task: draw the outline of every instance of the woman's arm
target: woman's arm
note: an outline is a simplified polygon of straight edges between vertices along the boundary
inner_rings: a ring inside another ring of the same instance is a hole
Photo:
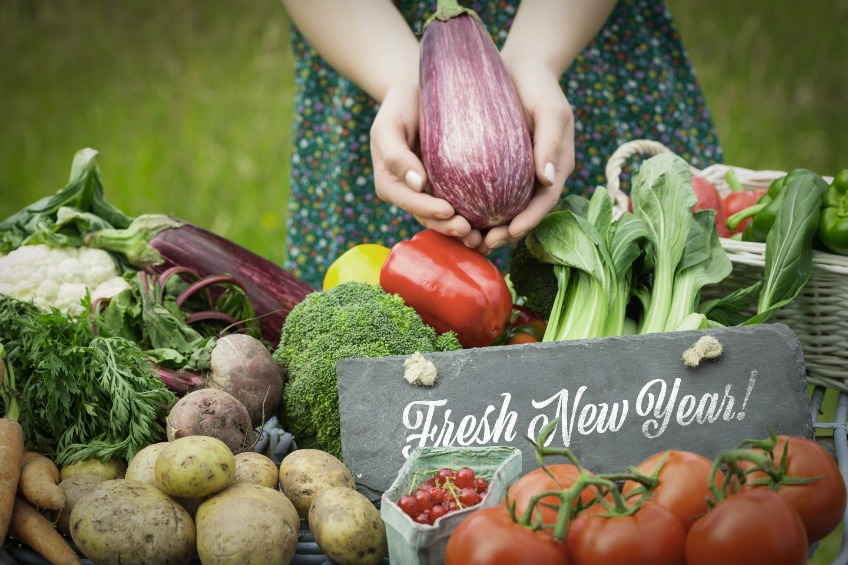
[[[403,82],[418,84],[419,43],[413,32],[391,0],[281,0],[288,15],[313,48],[338,72],[355,83],[378,101],[383,100],[391,85]]]
[[[448,235],[464,237],[472,231],[466,219],[455,215],[454,208],[446,201],[425,193],[426,175],[422,164],[413,149],[418,132],[419,46],[418,40],[391,0],[281,0],[292,20],[313,48],[337,71],[382,103],[372,125],[370,138],[375,190],[379,198],[413,214],[420,223]],[[478,234],[473,246],[483,239]]]

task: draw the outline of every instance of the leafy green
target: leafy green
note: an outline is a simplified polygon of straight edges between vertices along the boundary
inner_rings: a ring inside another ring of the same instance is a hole
[[[75,154],[68,184],[52,196],[41,199],[0,222],[0,252],[6,253],[26,244],[44,243],[54,247],[68,246],[77,247],[82,246],[82,237],[89,231],[116,228],[126,228],[132,220],[106,201],[96,162],[97,150],[83,149]]]
[[[782,201],[773,226],[767,235],[764,271],[764,283],[758,299],[757,315],[747,321],[746,325],[763,323],[772,317],[774,312],[794,299],[804,287],[812,272],[813,241],[818,225],[823,193],[827,186],[826,182],[818,175],[811,173],[793,176],[789,179],[784,190]]]
[[[43,311],[31,304],[0,294],[0,339],[7,351],[7,363],[13,365],[17,376],[16,391],[20,405],[20,421],[27,447],[54,458],[59,465],[93,457],[105,460],[118,457],[128,460],[142,448],[164,438],[164,417],[176,398],[158,378],[139,347],[131,341],[117,337],[96,336],[86,303],[85,314],[76,318],[67,318],[59,310]]]

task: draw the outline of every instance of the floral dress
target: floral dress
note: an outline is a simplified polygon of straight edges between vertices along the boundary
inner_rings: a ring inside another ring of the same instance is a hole
[[[710,114],[669,11],[663,0],[620,0],[599,33],[563,75],[561,83],[575,117],[575,170],[566,183],[564,193],[588,195],[598,186],[605,186],[604,169],[608,158],[619,145],[634,138],[659,141],[700,169],[723,159]],[[409,214],[378,199],[374,191],[368,132],[379,105],[350,81],[338,75],[293,28],[292,38],[295,61],[295,89],[290,188],[287,227],[287,269],[320,289],[326,268],[345,250],[360,243],[378,243],[389,247],[423,229]],[[518,0],[459,2],[479,14],[499,48],[503,44],[518,6]],[[398,5],[413,30],[420,31],[421,24],[435,9],[435,1],[399,0]],[[502,269],[506,268],[509,248],[496,249],[488,256]]]

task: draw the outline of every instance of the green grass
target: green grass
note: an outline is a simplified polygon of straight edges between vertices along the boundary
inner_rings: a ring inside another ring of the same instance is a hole
[[[65,185],[73,154],[82,147],[98,148],[106,196],[128,214],[169,213],[215,231],[278,263],[285,257],[284,231],[292,100],[292,65],[287,20],[278,0],[170,0],[166,3],[137,0],[4,0],[0,10],[0,219]],[[717,124],[727,163],[754,169],[787,169],[803,166],[828,175],[848,167],[848,0],[794,2],[787,0],[668,0]],[[832,535],[811,562],[828,563],[840,538]]]
[[[107,197],[128,214],[170,213],[220,233],[279,263],[284,257],[284,226],[290,146],[292,65],[286,16],[279,2],[268,0],[219,0],[158,2],[95,0],[40,2],[13,0],[0,3],[0,124],[0,219],[65,185],[75,151],[88,146],[100,151],[99,162]]]

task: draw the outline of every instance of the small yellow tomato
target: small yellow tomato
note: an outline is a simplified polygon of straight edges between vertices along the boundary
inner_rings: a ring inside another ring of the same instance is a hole
[[[390,248],[377,244],[360,244],[351,248],[338,257],[328,268],[323,281],[323,289],[327,290],[340,284],[351,281],[364,282],[379,285],[381,269],[389,254]]]

